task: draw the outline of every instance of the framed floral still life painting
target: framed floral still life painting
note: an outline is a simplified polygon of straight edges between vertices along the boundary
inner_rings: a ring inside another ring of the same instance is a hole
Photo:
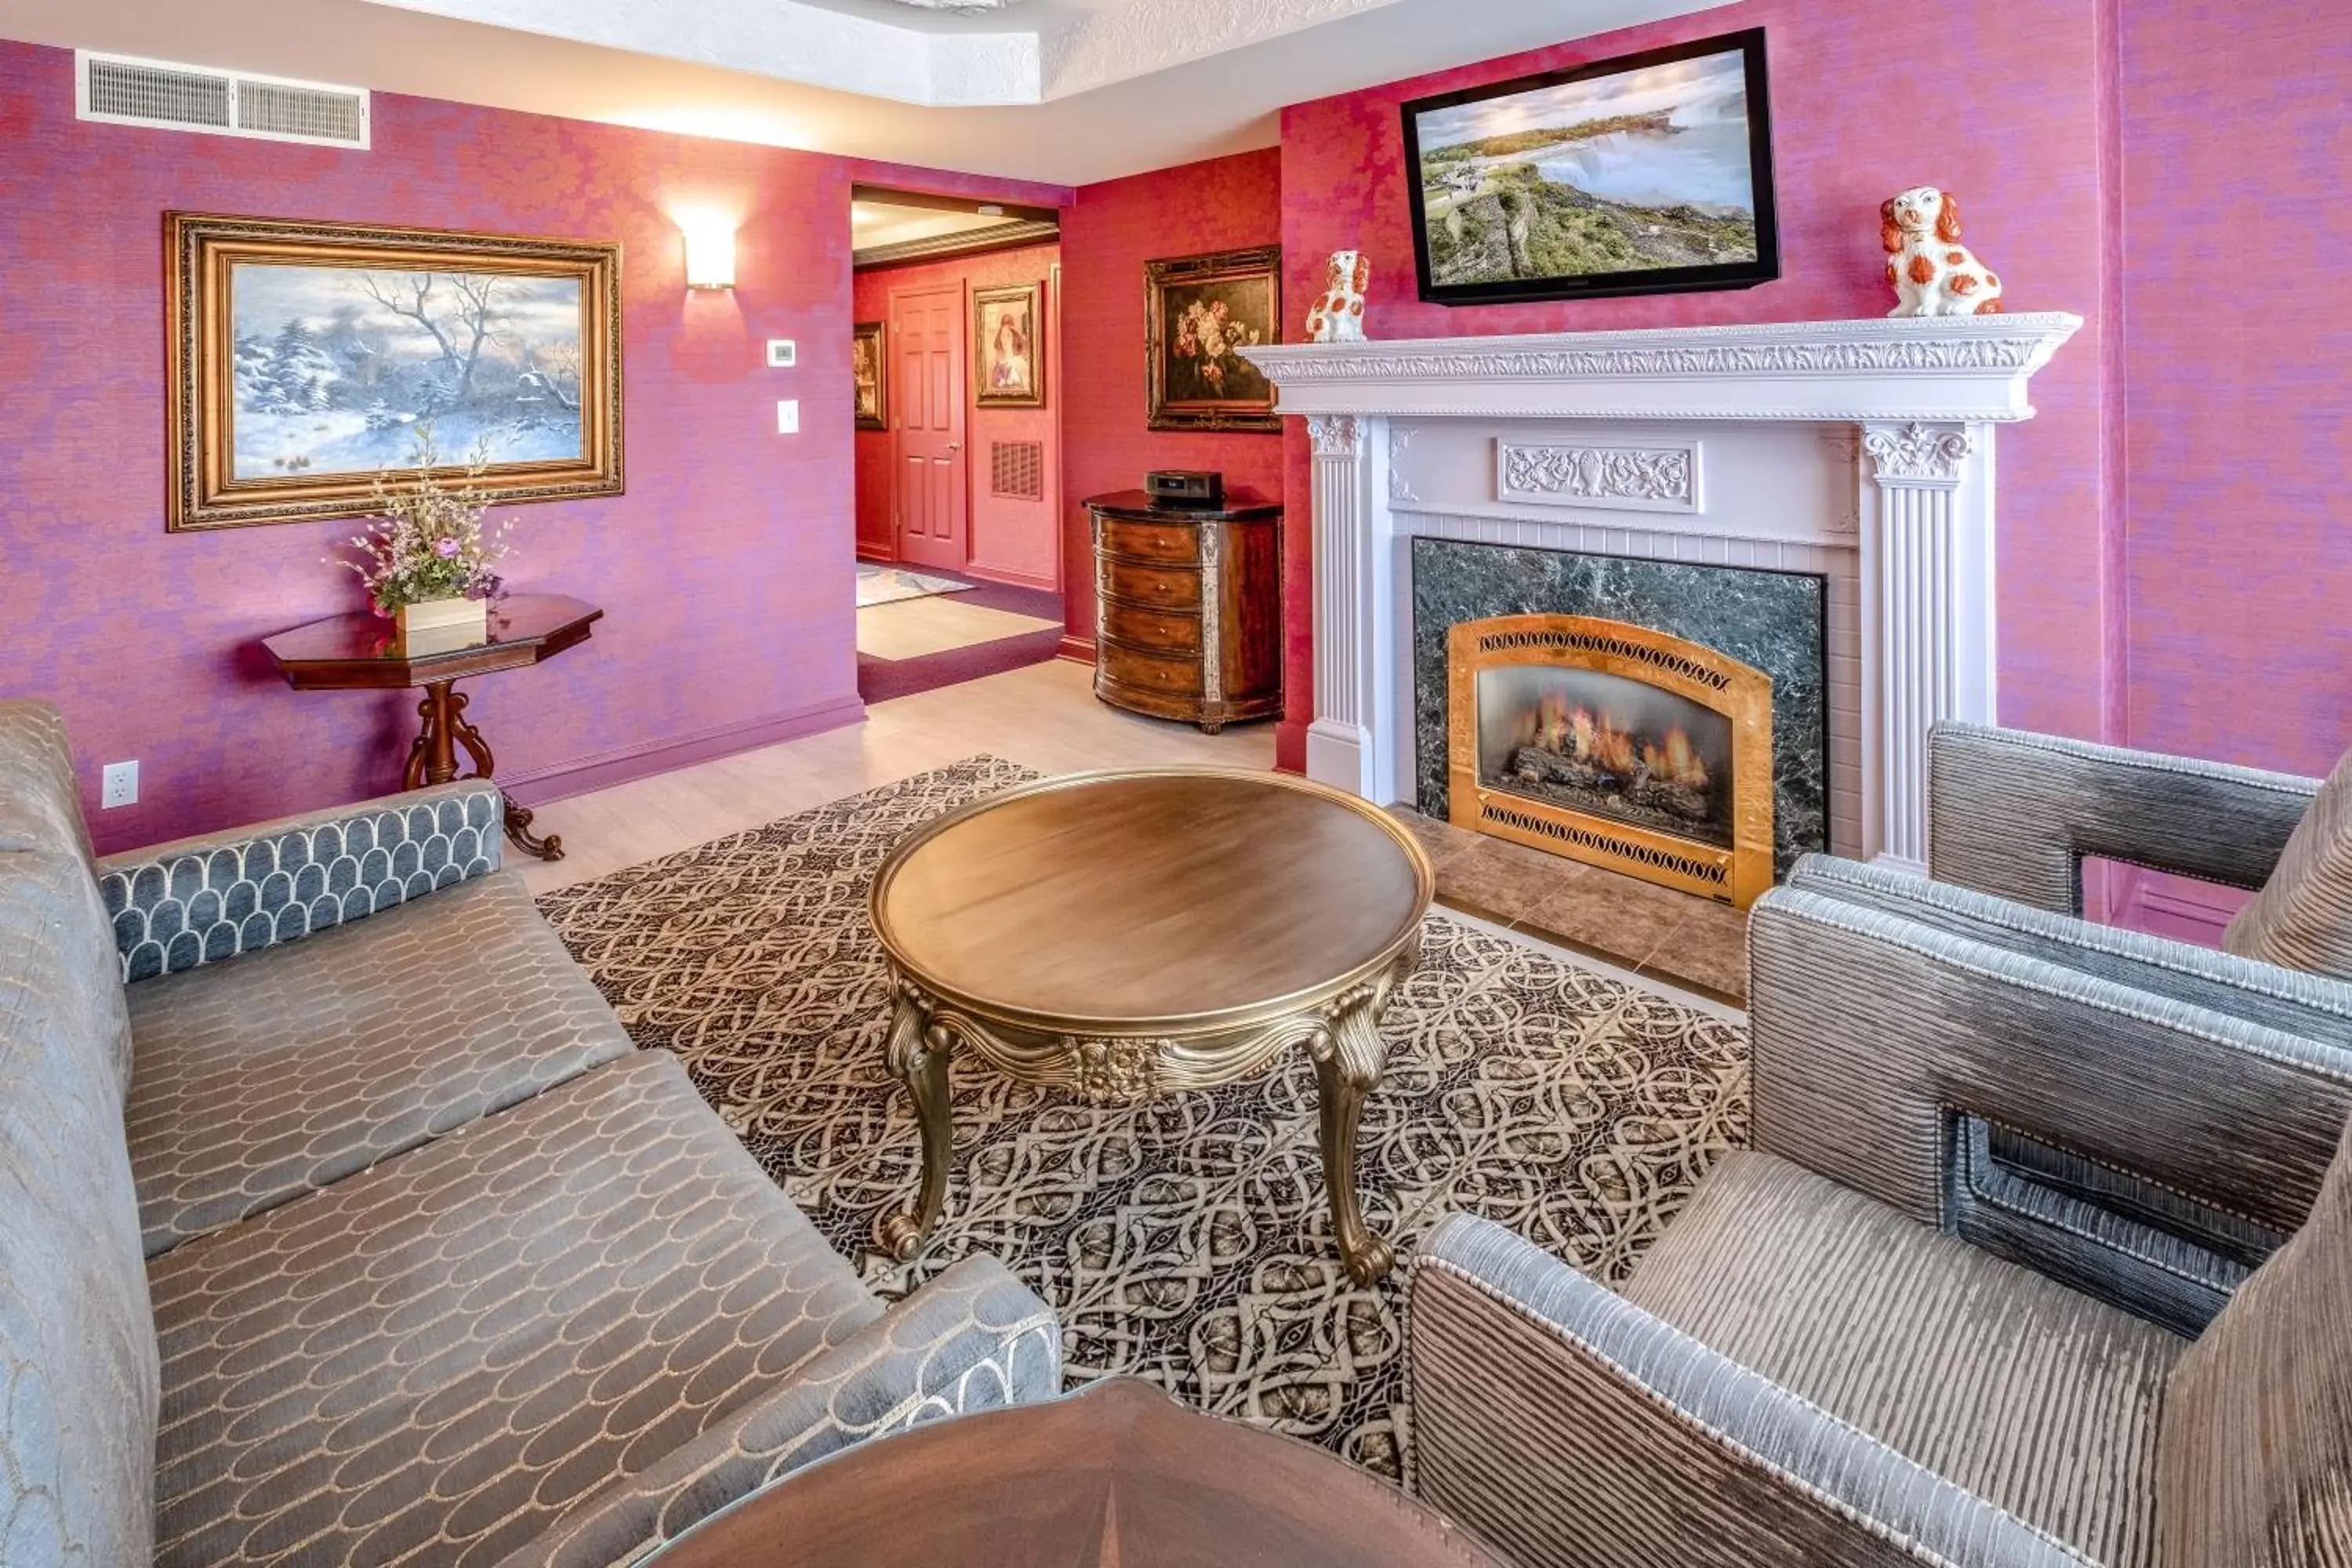
[[[1238,350],[1280,341],[1280,247],[1262,247],[1146,262],[1149,429],[1279,432],[1276,388]]]
[[[356,515],[373,511],[373,481],[380,469],[403,469],[425,432],[456,474],[474,457],[487,464],[475,486],[494,504],[620,494],[624,489],[620,247],[610,243],[167,213],[169,529],[178,531]]]
[[[1045,404],[1044,330],[1041,309],[1042,289],[1037,283],[974,289],[971,300],[974,336],[974,402],[980,407],[1043,407]]]
[[[881,432],[888,428],[886,340],[886,325],[883,321],[856,322],[853,328],[852,362],[856,429]]]

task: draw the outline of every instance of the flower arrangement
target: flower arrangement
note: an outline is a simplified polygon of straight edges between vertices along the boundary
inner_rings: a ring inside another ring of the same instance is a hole
[[[1178,358],[1196,361],[1196,372],[1215,395],[1223,394],[1228,363],[1239,348],[1256,345],[1261,333],[1232,319],[1225,300],[1195,299],[1186,305],[1179,320],[1173,352]]]
[[[477,487],[490,460],[487,442],[477,446],[465,463],[462,479],[453,480],[435,473],[441,462],[429,422],[419,422],[415,429],[412,465],[395,479],[391,470],[379,469],[373,483],[373,500],[381,516],[350,542],[362,558],[337,562],[361,575],[379,613],[390,616],[403,606],[433,601],[495,597],[502,585],[493,568],[508,552],[505,521],[488,521],[489,504]]]

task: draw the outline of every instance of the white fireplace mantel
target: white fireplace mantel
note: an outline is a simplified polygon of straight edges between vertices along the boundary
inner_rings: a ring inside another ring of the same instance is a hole
[[[1994,429],[2032,416],[2027,382],[2082,324],[2076,315],[2053,314],[1781,323],[1502,337],[1265,346],[1244,351],[1279,387],[1282,412],[1305,416],[1313,438],[1315,717],[1307,740],[1307,773],[1386,805],[1412,795],[1408,543],[1442,505],[1421,499],[1402,465],[1416,429],[1475,422],[1493,426],[1492,478],[1470,507],[1496,516],[1626,528],[1629,515],[1683,538],[1777,536],[1858,550],[1860,852],[1918,869],[1926,865],[1926,730],[1940,717],[1990,721],[1995,715]],[[1773,464],[1750,462],[1738,477],[1737,505],[1721,505],[1706,482],[1708,431],[1739,426],[1844,426],[1854,459],[1846,506],[1825,509],[1802,484],[1790,484],[1785,520],[1773,515]]]

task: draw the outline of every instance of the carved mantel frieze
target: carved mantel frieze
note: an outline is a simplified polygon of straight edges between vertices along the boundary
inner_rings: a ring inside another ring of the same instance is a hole
[[[1281,410],[1297,415],[1486,415],[1504,417],[1667,418],[1684,420],[1927,421],[2011,422],[2032,416],[2026,384],[2082,323],[2074,314],[2048,313],[1753,324],[1507,337],[1255,346],[1241,351],[1281,388]]]
[[[1532,443],[1505,439],[1496,441],[1499,500],[1540,504],[1575,504],[1591,508],[1695,513],[1701,510],[1699,481],[1701,448],[1696,441],[1646,447],[1594,444]]]

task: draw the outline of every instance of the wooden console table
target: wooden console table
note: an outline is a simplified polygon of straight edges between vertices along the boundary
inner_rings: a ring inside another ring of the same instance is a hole
[[[474,765],[474,777],[492,779],[495,756],[478,729],[464,718],[467,697],[454,689],[458,679],[535,665],[586,639],[602,609],[560,595],[516,595],[490,605],[486,642],[446,651],[408,655],[391,620],[362,611],[305,624],[264,639],[262,644],[293,689],[299,690],[423,689],[420,731],[413,742],[404,773],[404,789],[445,783],[457,777],[457,752],[461,746]],[[533,813],[508,796],[504,798],[506,835],[523,851],[546,860],[560,859],[563,853],[560,837],[531,834]]]

